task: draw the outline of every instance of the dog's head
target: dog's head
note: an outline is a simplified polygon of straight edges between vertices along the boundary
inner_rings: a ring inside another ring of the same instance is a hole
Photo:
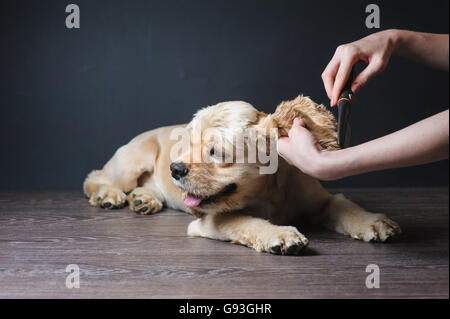
[[[176,156],[171,156],[172,160],[170,167],[172,177],[175,184],[184,191],[184,203],[195,213],[223,212],[242,209],[251,201],[255,200],[262,187],[267,187],[267,178],[277,172],[278,164],[278,155],[276,149],[276,141],[279,135],[285,133],[293,121],[286,118],[286,109],[292,110],[292,104],[285,108],[282,103],[273,115],[268,115],[255,109],[252,105],[245,102],[237,101],[221,103],[201,109],[195,115],[185,131],[188,136],[184,139],[183,146]],[[277,114],[283,114],[283,119],[278,119]],[[291,116],[297,116],[293,110]],[[297,104],[293,103],[294,109]]]
[[[256,155],[253,161],[248,158],[252,156],[249,142],[252,136],[248,136],[248,129],[256,127],[265,114],[256,110],[252,105],[244,102],[237,101],[235,102],[225,102],[199,110],[187,127],[188,137],[185,141],[185,148],[177,158],[170,165],[171,174],[175,184],[184,191],[185,204],[195,212],[205,213],[223,211],[237,210],[246,206],[246,197],[250,195],[253,190],[251,189],[252,181],[261,177],[258,169],[261,163]]]

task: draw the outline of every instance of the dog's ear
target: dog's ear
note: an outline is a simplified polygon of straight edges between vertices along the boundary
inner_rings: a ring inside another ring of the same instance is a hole
[[[309,98],[301,95],[290,101],[284,101],[280,103],[274,113],[261,117],[257,126],[261,128],[278,128],[278,136],[287,136],[293,122],[296,117],[300,117],[304,122],[306,127],[315,137],[323,149],[339,149],[339,146],[337,142],[337,123],[334,117],[323,105],[318,105]]]

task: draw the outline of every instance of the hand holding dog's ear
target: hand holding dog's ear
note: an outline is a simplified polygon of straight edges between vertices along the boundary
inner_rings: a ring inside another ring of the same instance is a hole
[[[310,131],[306,128],[303,120],[299,118],[295,118],[291,128],[288,133],[288,137],[279,137],[277,145],[278,154],[283,158],[291,165],[295,166],[307,174],[313,176],[315,175],[316,168],[316,164],[322,148]]]
[[[337,142],[337,123],[333,115],[322,105],[317,104],[307,97],[299,96],[296,99],[289,101],[282,102],[277,108],[273,114],[267,116],[266,127],[276,127],[279,131],[279,136],[286,136],[289,131],[290,130],[294,120],[297,117],[301,118],[301,122],[304,129],[314,136],[318,143],[325,149],[339,149]]]

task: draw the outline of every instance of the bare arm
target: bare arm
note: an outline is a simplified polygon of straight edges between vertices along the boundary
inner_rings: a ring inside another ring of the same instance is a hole
[[[393,54],[405,57],[414,61],[425,64],[440,69],[448,71],[449,69],[449,34],[438,34],[424,33],[401,30],[392,30],[394,39],[394,49]]]
[[[310,132],[305,128],[302,121],[296,120],[287,138],[281,138],[278,143],[279,154],[291,164],[297,167],[307,174],[322,180],[333,180],[372,171],[418,165],[448,159],[449,155],[449,110],[442,112],[396,132],[360,145],[337,151],[324,151],[320,149]]]

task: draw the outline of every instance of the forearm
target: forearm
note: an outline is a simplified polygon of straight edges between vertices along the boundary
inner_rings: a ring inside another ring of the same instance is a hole
[[[390,38],[393,44],[393,54],[407,58],[417,62],[429,65],[436,68],[448,71],[449,69],[449,34],[438,34],[424,33],[402,30],[387,30],[387,34]]]
[[[326,180],[331,180],[378,170],[418,165],[448,159],[449,153],[449,111],[447,110],[396,132],[354,147],[336,151],[327,151],[320,154],[320,167],[319,178]]]

